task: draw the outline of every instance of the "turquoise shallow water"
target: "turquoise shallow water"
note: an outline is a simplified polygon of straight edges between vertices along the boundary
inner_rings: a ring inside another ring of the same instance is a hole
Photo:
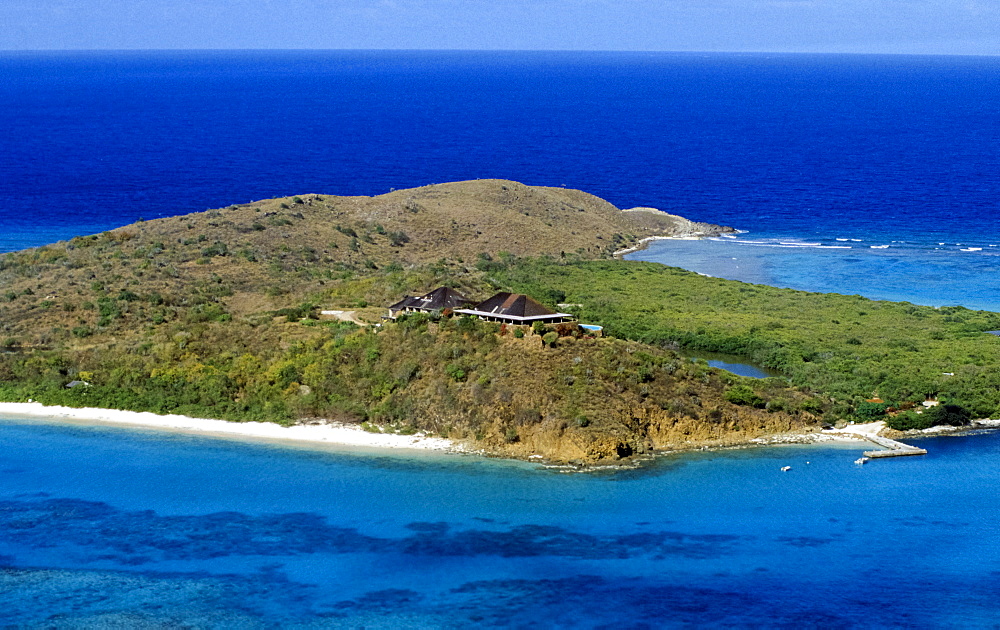
[[[858,446],[799,446],[665,456],[642,470],[569,475],[523,463],[454,456],[362,456],[113,428],[70,426],[16,419],[0,420],[0,614],[8,625],[192,625],[204,627],[467,627],[471,625],[633,628],[697,625],[768,626],[989,626],[1000,617],[996,578],[1000,573],[1000,546],[994,508],[1000,483],[1000,434],[920,440],[930,455],[855,466]]]
[[[902,301],[931,306],[959,305],[974,309],[1000,311],[1000,245],[988,230],[975,240],[944,242],[933,240],[902,242],[885,239],[812,239],[744,234],[737,237],[695,240],[664,240],[651,242],[648,249],[627,255],[629,259],[657,262],[717,277],[808,291],[857,295],[880,300]]]

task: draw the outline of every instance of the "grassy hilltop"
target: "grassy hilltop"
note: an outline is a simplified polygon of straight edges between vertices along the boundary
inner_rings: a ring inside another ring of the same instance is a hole
[[[238,317],[294,306],[346,280],[385,275],[403,268],[410,271],[442,261],[442,265],[474,263],[479,255],[537,256],[602,258],[647,236],[696,233],[720,229],[663,213],[623,212],[605,201],[581,191],[527,186],[511,181],[483,180],[435,185],[370,197],[338,197],[314,194],[262,201],[182,216],[147,221],[45,247],[8,254],[0,261],[0,333],[26,347],[48,347],[76,329],[78,336],[118,334],[149,318],[158,324],[192,308],[210,318],[224,312]],[[369,294],[369,301],[383,306],[413,287],[391,282],[382,293]],[[98,319],[80,316],[97,305]]]
[[[710,233],[724,229],[646,210],[624,211],[580,191],[487,180],[436,185],[371,197],[301,195],[146,222],[0,257],[0,399],[179,413],[236,420],[293,422],[320,417],[407,432],[421,430],[471,441],[496,453],[519,456],[538,453],[556,460],[607,461],[656,449],[739,443],[755,437],[882,411],[863,402],[875,391],[901,405],[941,393],[981,415],[1000,407],[991,367],[997,365],[999,340],[980,333],[1000,326],[998,316],[968,311],[947,312],[839,296],[823,296],[706,278],[653,265],[609,259],[612,253],[650,236]],[[527,292],[542,302],[578,302],[581,316],[606,326],[618,339],[561,338],[552,346],[530,332],[522,337],[498,326],[471,320],[416,317],[381,328],[319,319],[319,309],[351,310],[364,323],[376,324],[388,303],[445,284],[481,299],[500,289]],[[682,346],[736,352],[783,371],[791,379],[747,380],[685,360],[671,350]],[[876,369],[880,361],[900,356],[889,371]],[[75,379],[92,386],[66,388]]]

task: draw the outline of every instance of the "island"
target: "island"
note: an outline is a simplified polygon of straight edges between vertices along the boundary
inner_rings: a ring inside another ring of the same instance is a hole
[[[735,231],[647,208],[622,210],[586,192],[497,180],[481,180],[425,186],[366,198],[305,194],[138,223],[0,257],[0,401],[129,411],[303,427],[355,427],[380,436],[423,436],[492,455],[580,464],[611,463],[662,451],[759,443],[853,421],[884,421],[896,432],[970,423],[1000,411],[1000,339],[984,332],[1000,329],[1000,315],[954,307],[940,309],[847,296],[815,294],[711,278],[661,265],[623,260],[618,256],[654,238],[706,237]],[[691,351],[727,352],[776,371],[780,376],[751,380],[685,357]]]

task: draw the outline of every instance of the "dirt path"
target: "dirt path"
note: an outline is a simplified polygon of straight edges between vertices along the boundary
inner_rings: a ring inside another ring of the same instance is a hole
[[[369,324],[361,321],[356,317],[356,311],[329,310],[321,311],[321,315],[332,317],[339,320],[353,323],[359,326],[369,326]]]

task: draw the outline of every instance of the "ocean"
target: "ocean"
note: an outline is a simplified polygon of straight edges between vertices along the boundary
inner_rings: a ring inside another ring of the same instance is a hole
[[[664,456],[643,469],[571,474],[530,464],[465,456],[356,453],[312,450],[126,429],[64,425],[10,418],[0,421],[0,617],[6,627],[393,628],[541,627],[550,628],[781,627],[993,627],[1000,615],[996,585],[1000,562],[995,507],[1000,471],[1000,433],[921,439],[929,455],[854,465],[862,446],[791,446]]]
[[[431,183],[480,178],[507,178],[530,184],[579,188],[621,207],[646,206],[747,231],[732,243],[659,243],[637,256],[732,279],[928,304],[1000,309],[996,229],[1000,200],[1000,58],[976,57],[639,53],[303,51],[0,53],[0,116],[5,126],[0,184],[0,252],[24,248],[148,219],[290,194],[372,195]]]
[[[292,194],[372,195],[427,183],[495,177],[586,190],[622,207],[649,206],[743,231],[733,239],[657,242],[633,256],[745,281],[929,304],[1000,310],[996,229],[1000,196],[1000,59],[965,57],[629,53],[271,52],[0,53],[0,117],[5,127],[0,165],[0,251],[16,250],[148,219]],[[921,439],[930,455],[854,466],[858,448],[786,447],[668,456],[638,470],[569,475],[530,464],[473,458],[314,451],[139,431],[68,426],[10,418],[0,423],[0,621],[16,627],[194,626],[199,627],[500,627],[829,626],[992,627],[1000,616],[994,583],[1000,563],[993,512],[1000,435]]]

